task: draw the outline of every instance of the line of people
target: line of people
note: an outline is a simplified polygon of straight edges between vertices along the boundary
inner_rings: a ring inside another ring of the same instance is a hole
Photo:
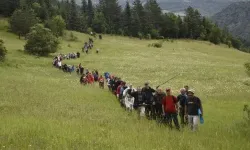
[[[107,81],[107,85],[110,91],[116,96],[120,103],[122,107],[130,111],[134,110],[138,111],[139,117],[146,116],[146,118],[155,120],[159,123],[162,123],[172,128],[172,122],[174,122],[176,129],[180,130],[180,125],[178,119],[178,114],[179,114],[182,127],[189,125],[192,130],[195,131],[197,130],[200,117],[203,115],[203,111],[202,104],[200,99],[193,94],[195,94],[194,90],[190,89],[186,86],[180,89],[180,93],[177,97],[173,96],[170,88],[167,88],[165,93],[161,88],[154,89],[149,86],[149,83],[145,83],[143,88],[139,87],[138,86],[136,90],[132,85],[127,86],[126,82],[117,77],[111,76],[108,73],[104,73],[105,77]]]
[[[177,97],[172,95],[172,92],[170,88],[167,88],[165,92],[159,88],[154,89],[149,86],[149,83],[145,83],[143,87],[138,87],[135,89],[131,83],[127,87],[127,83],[120,78],[112,76],[107,72],[104,73],[104,76],[100,75],[97,69],[91,72],[83,67],[80,63],[76,68],[76,72],[80,77],[80,83],[83,85],[92,85],[96,82],[98,82],[100,88],[104,89],[104,85],[105,81],[110,92],[114,94],[119,101],[121,106],[130,112],[134,110],[138,112],[139,118],[146,116],[145,117],[151,120],[156,120],[160,124],[168,125],[171,128],[173,128],[172,123],[173,121],[176,129],[180,130],[180,125],[178,119],[178,113],[180,118],[180,122],[182,126],[188,125],[193,131],[197,130],[200,117],[203,115],[203,111],[202,104],[200,99],[194,95],[195,91],[186,86],[180,89],[180,93]],[[70,72],[74,72],[73,68]]]

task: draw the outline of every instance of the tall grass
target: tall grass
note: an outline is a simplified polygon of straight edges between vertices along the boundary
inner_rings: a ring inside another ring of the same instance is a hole
[[[160,88],[172,87],[174,95],[178,95],[178,90],[184,85],[189,85],[196,90],[196,95],[200,97],[204,106],[204,112],[205,124],[199,126],[199,132],[193,133],[186,128],[180,132],[157,126],[154,121],[138,120],[136,114],[129,114],[119,107],[119,103],[106,89],[102,90],[94,86],[79,86],[77,74],[66,74],[52,67],[51,58],[37,58],[23,53],[18,49],[23,49],[24,41],[18,40],[17,36],[0,30],[0,36],[4,41],[9,53],[6,62],[0,65],[0,149],[7,149],[117,149],[157,149],[196,150],[209,149],[221,149],[229,150],[240,149],[245,150],[250,148],[249,137],[249,127],[243,123],[242,107],[245,103],[249,103],[250,89],[244,83],[248,78],[245,72],[244,63],[250,59],[249,55],[238,51],[202,42],[186,41],[164,42],[163,47],[158,49],[147,47],[153,41],[148,41],[111,36],[104,36],[102,40],[95,41],[94,46],[103,50],[99,54],[95,54],[94,50],[88,55],[82,53],[80,59],[64,61],[70,64],[77,64],[81,62],[85,68],[97,69],[101,72],[109,71],[113,74],[120,76],[129,83],[133,82],[134,86],[141,85],[146,81],[150,81],[152,87],[156,87],[161,82],[176,74],[181,74],[178,78]],[[72,32],[79,38],[79,42],[62,41],[61,50],[57,53],[64,53],[80,51],[84,41],[88,41],[88,35]]]

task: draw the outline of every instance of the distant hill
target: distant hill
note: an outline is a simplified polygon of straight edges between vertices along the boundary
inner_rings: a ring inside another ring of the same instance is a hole
[[[233,3],[224,9],[220,12],[216,14],[212,17],[212,21],[213,19],[221,28],[227,27],[228,29],[233,35],[238,37],[250,43],[250,39],[249,41],[250,35],[250,19],[249,21],[250,15],[250,2],[236,2],[238,3]]]

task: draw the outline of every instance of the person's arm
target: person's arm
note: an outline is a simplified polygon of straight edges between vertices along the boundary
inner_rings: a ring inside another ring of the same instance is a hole
[[[200,108],[202,114],[203,116],[203,109],[202,104],[200,99],[198,97]]]
[[[188,99],[186,99],[184,111],[186,116],[187,115],[188,115],[187,107],[188,105]]]
[[[164,115],[165,113],[164,105],[165,101],[163,97],[162,104],[162,111]]]

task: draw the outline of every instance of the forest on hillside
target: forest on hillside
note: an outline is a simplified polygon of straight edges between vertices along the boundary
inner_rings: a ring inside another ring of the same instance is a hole
[[[44,24],[46,28],[48,28],[54,32],[56,36],[62,36],[61,31],[58,31],[61,24],[62,29],[64,23],[67,30],[72,30],[87,33],[93,32],[98,33],[120,35],[133,37],[137,37],[141,39],[152,39],[175,38],[175,39],[184,38],[199,40],[209,41],[215,44],[219,44],[222,43],[234,48],[241,49],[242,45],[240,41],[232,36],[226,29],[221,29],[207,18],[202,16],[199,11],[190,7],[186,9],[186,16],[182,17],[178,16],[173,13],[163,13],[159,5],[156,0],[147,0],[145,4],[140,0],[133,0],[132,6],[128,1],[123,9],[117,0],[99,0],[98,4],[93,4],[92,0],[82,0],[81,5],[77,5],[75,0],[0,0],[0,15],[7,17],[10,17],[10,27],[11,31],[21,36],[24,36],[29,33],[31,27],[38,23]],[[64,22],[60,24],[62,20]]]

